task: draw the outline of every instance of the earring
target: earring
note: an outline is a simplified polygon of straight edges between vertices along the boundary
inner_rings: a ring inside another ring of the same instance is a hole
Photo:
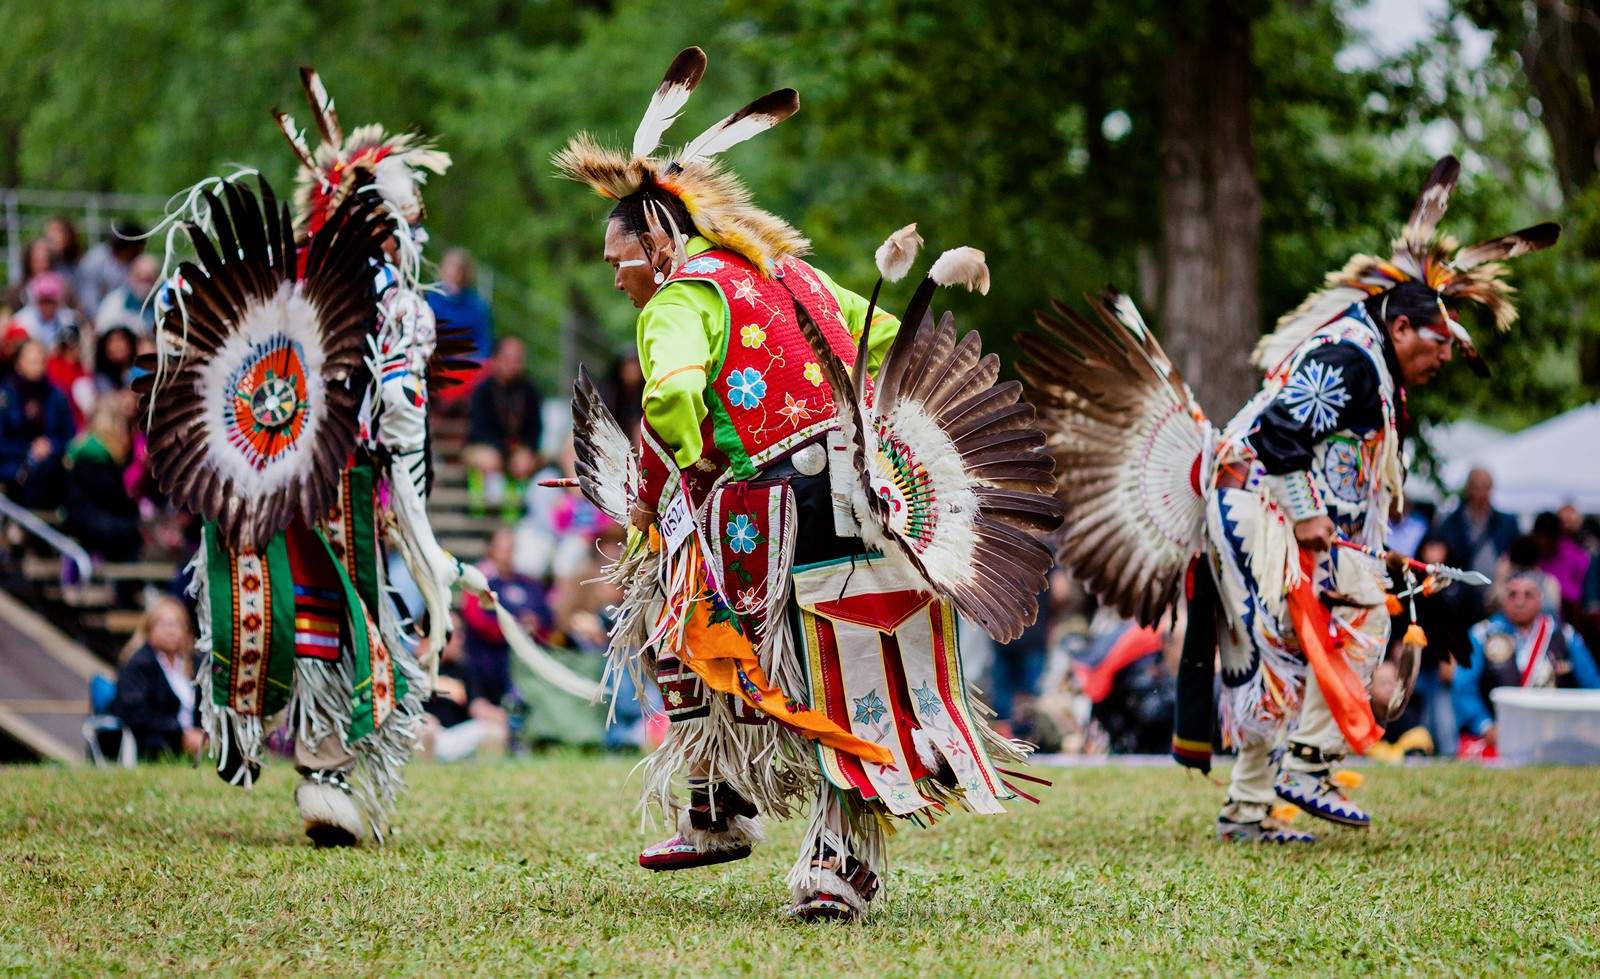
[[[662,284],[665,280],[665,276],[661,271],[657,270],[654,274],[654,282],[658,285]]]

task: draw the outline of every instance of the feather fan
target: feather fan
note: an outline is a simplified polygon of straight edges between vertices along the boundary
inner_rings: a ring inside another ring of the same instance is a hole
[[[581,366],[574,387],[572,406],[575,470],[583,496],[620,525],[627,526],[640,486],[638,463],[632,445],[598,393],[586,369]]]
[[[796,304],[800,325],[831,387],[854,476],[852,504],[868,544],[908,563],[930,587],[1002,642],[1016,638],[1033,621],[1052,561],[1051,552],[1039,539],[1059,526],[1062,509],[1052,497],[1052,462],[1043,452],[1044,436],[1033,425],[1034,409],[1020,401],[1021,387],[1015,382],[997,384],[998,360],[983,354],[975,331],[957,339],[953,316],[947,314],[937,323],[906,319],[879,370],[879,383],[899,392],[892,405],[852,378],[801,304]],[[864,375],[870,322],[864,330],[857,353],[857,377]]]

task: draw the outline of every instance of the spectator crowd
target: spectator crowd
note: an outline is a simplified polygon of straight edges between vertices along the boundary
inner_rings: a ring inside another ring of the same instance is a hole
[[[153,551],[183,562],[198,540],[194,520],[166,509],[147,472],[131,384],[138,355],[154,350],[153,292],[161,272],[136,225],[121,223],[85,253],[71,221],[54,217],[23,252],[24,263],[0,310],[0,489],[26,508],[57,512],[63,528],[101,560],[132,561]],[[1470,472],[1456,505],[1440,512],[1414,505],[1393,526],[1392,545],[1410,556],[1480,572],[1495,582],[1488,590],[1457,585],[1415,602],[1430,641],[1407,715],[1388,730],[1399,748],[1448,755],[1494,753],[1494,711],[1487,693],[1508,662],[1527,667],[1526,637],[1536,633],[1561,648],[1556,685],[1600,686],[1591,651],[1600,646],[1600,524],[1570,506],[1523,521],[1495,507],[1492,476],[1482,469]],[[573,490],[539,485],[574,472],[571,439],[547,432],[544,396],[528,376],[527,347],[516,336],[495,334],[490,307],[477,290],[471,255],[453,248],[440,261],[438,286],[427,297],[443,329],[469,337],[478,369],[432,409],[465,429],[466,508],[496,525],[479,566],[514,616],[545,645],[589,658],[596,676],[616,593],[595,579],[606,550],[620,544],[624,532]],[[1059,570],[1041,601],[1041,618],[1016,641],[994,648],[975,632],[967,637],[1001,727],[1052,752],[1163,753],[1169,745],[1181,623],[1165,631],[1138,627],[1101,609]],[[461,603],[431,713],[427,749],[441,761],[512,748],[538,694],[519,688],[509,647],[495,617],[469,597]],[[183,603],[152,597],[145,625],[128,648],[114,712],[138,733],[141,753],[193,748],[192,664],[192,629]],[[636,436],[641,414],[642,376],[636,355],[619,355],[601,385],[613,413]],[[647,722],[630,702],[619,705],[620,728],[603,733],[608,746],[644,741]],[[402,562],[390,566],[403,602],[408,593]]]

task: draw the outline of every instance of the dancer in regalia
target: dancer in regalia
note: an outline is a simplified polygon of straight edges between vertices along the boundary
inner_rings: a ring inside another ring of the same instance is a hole
[[[1221,432],[1214,431],[1127,297],[1112,293],[1093,303],[1101,323],[1091,323],[1062,306],[1039,319],[1045,335],[1021,337],[1029,362],[1023,370],[1051,433],[1068,521],[1062,553],[1074,572],[1104,600],[1148,625],[1174,605],[1189,568],[1189,612],[1173,747],[1178,762],[1208,771],[1214,732],[1213,669],[1220,657],[1222,735],[1239,752],[1216,832],[1225,840],[1312,842],[1313,835],[1276,822],[1268,813],[1280,799],[1335,823],[1364,828],[1371,820],[1330,777],[1330,767],[1349,751],[1362,752],[1382,735],[1379,721],[1398,715],[1414,681],[1421,630],[1408,630],[1400,652],[1401,694],[1375,711],[1367,689],[1374,670],[1389,652],[1392,608],[1384,587],[1406,592],[1408,567],[1384,552],[1390,518],[1404,502],[1401,451],[1407,390],[1428,383],[1458,349],[1476,364],[1477,352],[1456,311],[1467,301],[1485,304],[1502,331],[1516,318],[1502,261],[1554,244],[1560,228],[1548,223],[1465,248],[1435,232],[1460,170],[1453,157],[1437,163],[1389,259],[1356,255],[1258,344],[1251,361],[1267,372],[1261,390]],[[1461,576],[1451,569],[1427,568],[1424,574]]]
[[[429,380],[451,366],[418,283],[424,177],[445,172],[450,159],[413,134],[389,135],[374,124],[343,134],[332,103],[314,70],[301,75],[323,143],[313,152],[288,116],[275,114],[302,164],[294,221],[263,179],[255,195],[237,179],[205,181],[187,196],[171,227],[186,229],[196,257],[180,263],[164,294],[159,348],[139,382],[153,474],[174,503],[205,517],[201,547],[192,567],[202,649],[210,658],[200,677],[202,721],[223,779],[248,787],[259,777],[263,736],[287,720],[301,781],[294,793],[306,834],[315,844],[345,846],[384,836],[415,740],[435,652],[444,646],[452,584],[485,590],[481,577],[438,547],[423,507],[428,478],[427,408]],[[397,548],[425,598],[430,628],[419,637],[388,590],[384,544]]]
[[[704,53],[691,47],[674,60],[636,133],[631,153],[606,150],[580,135],[556,158],[558,169],[613,201],[603,247],[617,285],[640,309],[636,336],[645,382],[642,446],[637,456],[583,377],[574,400],[581,486],[599,506],[637,529],[611,573],[626,593],[611,650],[613,672],[643,669],[659,684],[671,723],[667,739],[648,763],[645,794],[676,822],[676,835],[643,851],[641,866],[672,871],[740,858],[762,839],[761,819],[809,811],[810,823],[790,878],[793,914],[804,919],[861,917],[882,893],[885,833],[899,817],[925,822],[954,805],[992,814],[1014,793],[994,762],[1022,759],[1026,747],[997,737],[965,684],[955,628],[958,607],[1003,640],[1031,621],[1051,555],[1034,535],[1058,523],[1049,463],[1017,384],[995,385],[999,365],[970,332],[958,344],[952,319],[923,322],[936,283],[988,289],[982,254],[966,247],[943,255],[912,298],[906,327],[865,300],[800,259],[808,243],[794,227],[751,205],[748,192],[714,157],[794,114],[799,102],[793,90],[774,91],[721,121],[678,152],[653,155],[705,69]],[[878,252],[880,272],[892,282],[907,274],[920,243],[913,225],[892,236]]]

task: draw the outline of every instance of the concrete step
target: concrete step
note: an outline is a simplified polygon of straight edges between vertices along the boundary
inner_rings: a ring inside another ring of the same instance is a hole
[[[96,577],[105,580],[131,580],[166,584],[173,580],[181,569],[181,564],[176,561],[153,561],[122,562],[106,562],[96,565],[95,570]]]
[[[428,507],[429,514],[454,511],[467,513],[470,503],[469,493],[464,486],[435,485],[429,496]]]
[[[429,520],[436,533],[481,536],[486,537],[492,534],[504,524],[497,517],[487,516],[475,516],[466,511],[439,508],[430,506]]]
[[[476,562],[486,554],[488,541],[486,536],[441,536],[439,542],[442,547],[455,557],[465,562]]]
[[[115,588],[102,582],[77,585],[65,586],[57,584],[42,584],[39,590],[45,600],[80,609],[103,609],[116,604]]]
[[[131,636],[138,628],[145,613],[139,610],[123,609],[109,609],[102,612],[92,612],[84,614],[81,619],[81,624],[86,628],[98,630],[119,637]]]

